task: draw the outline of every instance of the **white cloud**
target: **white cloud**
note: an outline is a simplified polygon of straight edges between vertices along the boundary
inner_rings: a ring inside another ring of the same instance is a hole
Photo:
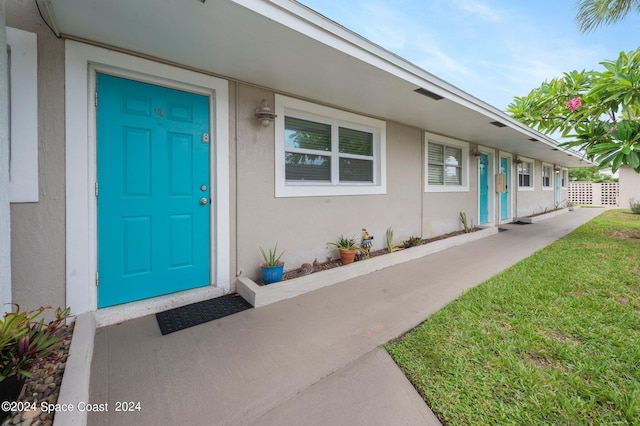
[[[484,3],[476,1],[464,0],[456,0],[454,3],[463,11],[476,16],[484,21],[491,22],[500,20],[500,15]]]

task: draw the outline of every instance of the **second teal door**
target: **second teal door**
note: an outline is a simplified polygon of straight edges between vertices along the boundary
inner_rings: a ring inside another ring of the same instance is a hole
[[[489,164],[488,155],[482,154],[479,160],[479,223],[484,224],[489,222],[489,184],[488,179],[489,169]]]
[[[98,307],[104,307],[157,296],[210,284],[210,225],[209,98],[205,96],[101,74],[97,75],[98,103],[97,116],[98,278]]]

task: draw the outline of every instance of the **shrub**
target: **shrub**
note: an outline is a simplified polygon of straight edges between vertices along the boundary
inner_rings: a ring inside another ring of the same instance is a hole
[[[62,342],[58,332],[65,326],[65,320],[69,317],[70,308],[63,310],[59,308],[55,311],[56,319],[46,324],[41,316],[45,310],[52,307],[42,307],[29,311],[20,312],[20,306],[16,305],[16,312],[5,313],[0,323],[0,382],[10,376],[32,377],[30,371],[33,366],[45,360],[55,359],[58,355],[56,350]]]
[[[633,198],[632,197],[629,201],[630,208],[633,213],[636,214],[640,214],[640,201],[637,201]]]

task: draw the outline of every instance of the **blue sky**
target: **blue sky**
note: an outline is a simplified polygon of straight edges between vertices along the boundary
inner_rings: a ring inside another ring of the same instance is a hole
[[[536,0],[532,1],[508,0],[298,0],[303,4],[452,84],[500,109],[505,109],[515,96],[523,96],[546,80],[561,75],[564,71],[602,69],[598,62],[607,59],[616,59],[620,51],[631,51],[640,47],[640,16],[632,13],[621,23],[603,27],[589,34],[581,34],[575,21],[578,0]]]

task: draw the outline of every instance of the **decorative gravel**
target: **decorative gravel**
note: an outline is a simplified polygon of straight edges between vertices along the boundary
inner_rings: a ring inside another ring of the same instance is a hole
[[[66,365],[73,332],[73,324],[63,327],[60,332],[63,337],[63,342],[59,350],[60,356],[56,361],[48,361],[35,366],[32,370],[33,377],[27,379],[20,395],[18,401],[23,402],[27,402],[36,409],[12,413],[2,424],[2,426],[52,426],[54,413],[42,412],[41,408],[43,403],[54,404],[57,402],[60,390],[60,386]]]

